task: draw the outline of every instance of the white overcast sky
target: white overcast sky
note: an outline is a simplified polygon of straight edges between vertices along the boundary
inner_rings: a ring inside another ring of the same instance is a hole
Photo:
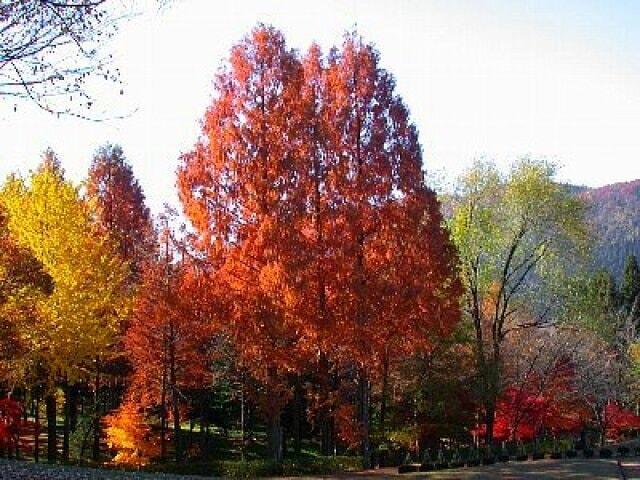
[[[420,131],[426,170],[444,172],[450,179],[478,157],[490,157],[505,165],[520,155],[543,156],[562,164],[561,180],[592,186],[640,178],[640,1],[636,0],[494,0],[443,1],[412,0],[281,0],[174,0],[171,6],[158,12],[153,0],[138,0],[142,13],[124,24],[109,48],[125,82],[125,94],[113,100],[113,111],[136,111],[124,120],[95,123],[70,118],[58,119],[22,102],[14,114],[13,103],[0,98],[0,178],[13,170],[25,173],[39,163],[40,153],[50,145],[59,155],[70,178],[80,182],[85,176],[94,149],[108,141],[121,144],[146,193],[153,210],[158,213],[164,201],[176,205],[175,171],[179,154],[189,149],[199,133],[199,122],[211,98],[213,74],[228,55],[231,46],[259,22],[270,23],[283,31],[290,46],[304,51],[314,39],[326,49],[340,41],[344,30],[356,29],[380,49],[383,66],[396,76],[398,92],[403,96]]]

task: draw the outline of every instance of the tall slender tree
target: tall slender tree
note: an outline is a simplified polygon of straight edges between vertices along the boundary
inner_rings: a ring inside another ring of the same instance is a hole
[[[129,262],[133,282],[139,278],[142,265],[153,247],[152,228],[149,210],[145,204],[145,197],[142,189],[134,174],[131,166],[125,157],[122,148],[118,145],[106,144],[97,150],[92,161],[87,180],[87,197],[95,211],[99,225],[105,229],[116,243],[121,257]]]
[[[620,287],[620,294],[622,306],[626,312],[630,311],[636,298],[640,293],[640,268],[636,255],[629,255],[626,261],[622,281]]]

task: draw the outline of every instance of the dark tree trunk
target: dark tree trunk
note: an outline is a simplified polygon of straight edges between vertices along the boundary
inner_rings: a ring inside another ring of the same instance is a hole
[[[173,418],[174,436],[175,458],[176,462],[182,462],[182,443],[181,434],[180,415],[178,401],[178,397],[176,388],[174,386],[173,401]]]
[[[359,406],[358,410],[360,423],[362,430],[362,435],[361,452],[363,459],[363,468],[368,469],[372,468],[372,460],[370,440],[370,387],[367,374],[364,369],[360,369],[358,383],[359,381]]]
[[[63,385],[64,397],[64,408],[63,431],[62,460],[65,462],[69,462],[69,445],[70,423],[70,412],[71,410],[70,405],[71,401],[70,394],[70,387],[66,379]]]
[[[169,359],[169,371],[170,379],[169,377],[172,399],[174,437],[175,457],[176,462],[182,462],[182,446],[179,403],[179,393],[177,385],[175,345],[175,333],[173,325],[171,323],[170,328]]]
[[[280,411],[276,412],[270,412],[270,416],[268,424],[268,447],[270,458],[276,462],[281,462],[283,458],[282,443],[282,436],[281,413]]]
[[[57,459],[57,438],[56,417],[57,413],[55,393],[48,393],[45,399],[46,404],[47,426],[47,459],[49,463],[56,463]]]
[[[320,387],[320,402],[319,421],[321,440],[321,454],[328,457],[332,452],[332,435],[331,414],[329,401],[330,395],[330,368],[328,360],[325,354],[321,352],[320,356],[318,372]]]
[[[38,395],[35,398],[34,423],[35,423],[34,430],[34,460],[36,463],[39,462],[40,438],[40,417],[39,413],[40,407],[40,399]]]
[[[94,403],[93,439],[92,456],[93,460],[97,462],[100,460],[100,448],[101,426],[101,409],[100,390],[101,386],[100,367],[99,360],[96,360],[96,375],[95,380]]]
[[[388,393],[389,363],[387,355],[385,355],[383,363],[383,376],[381,397],[380,404],[380,426],[384,440],[386,440],[386,417],[387,409]]]
[[[161,401],[160,410],[161,422],[160,431],[161,459],[165,459],[167,455],[166,435],[167,425],[167,419],[166,396],[166,368],[163,368],[162,382],[161,391]]]
[[[70,431],[73,432],[77,429],[78,419],[78,399],[79,393],[77,384],[69,385],[69,415]]]
[[[298,456],[301,454],[301,424],[303,412],[302,403],[302,387],[299,375],[296,374],[294,398],[294,411],[293,426],[294,448],[295,455]]]

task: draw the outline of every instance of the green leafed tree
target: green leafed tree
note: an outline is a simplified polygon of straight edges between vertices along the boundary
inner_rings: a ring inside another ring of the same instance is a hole
[[[509,333],[521,329],[549,325],[557,320],[569,277],[578,270],[588,244],[583,204],[554,180],[556,169],[551,163],[526,158],[515,163],[507,174],[501,173],[493,163],[477,162],[459,179],[450,224],[452,235],[460,256],[460,271],[465,287],[464,308],[475,334],[475,351],[480,397],[486,424],[486,442],[492,442],[496,401],[501,389],[502,344]]]

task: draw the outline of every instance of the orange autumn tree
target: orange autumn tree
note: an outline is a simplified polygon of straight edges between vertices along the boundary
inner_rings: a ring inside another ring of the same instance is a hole
[[[105,144],[97,150],[92,160],[86,183],[86,196],[98,229],[109,236],[115,244],[119,254],[127,262],[129,272],[125,287],[129,291],[134,291],[141,280],[143,266],[151,257],[153,246],[153,229],[149,210],[145,203],[145,196],[121,147],[117,145]],[[119,329],[120,335],[110,357],[96,364],[97,370],[94,382],[94,406],[96,418],[93,431],[93,457],[98,459],[100,446],[100,417],[104,407],[101,403],[101,391],[114,391],[114,384],[120,384],[131,368],[121,340],[129,320],[124,318]],[[77,386],[71,386],[72,409],[76,410]],[[103,388],[105,383],[111,383],[108,389]],[[71,425],[71,429],[75,430],[75,425]],[[108,377],[103,378],[106,372]]]
[[[137,465],[147,465],[151,460],[159,455],[160,451],[157,440],[153,437],[151,429],[147,423],[142,409],[137,402],[127,399],[117,410],[105,418],[107,440],[108,447],[117,451],[113,461],[118,464]]]
[[[228,301],[229,315],[225,322],[239,352],[241,361],[266,388],[258,400],[267,419],[270,454],[274,459],[281,460],[281,412],[289,396],[287,375],[299,369],[299,319],[293,315],[289,303],[296,298],[287,294],[286,277],[289,273],[289,262],[295,255],[296,241],[293,220],[303,206],[299,188],[300,162],[297,152],[299,126],[296,113],[302,81],[302,70],[295,53],[287,48],[281,33],[272,28],[260,26],[233,48],[229,67],[219,74],[215,82],[217,97],[205,115],[202,138],[193,151],[184,155],[179,173],[180,196],[186,213],[199,234],[198,246],[207,253],[209,260],[219,267],[215,282]]]
[[[180,462],[183,458],[183,443],[180,426],[182,414],[186,407],[184,390],[202,384],[206,381],[208,361],[206,352],[203,348],[210,336],[209,316],[202,302],[208,298],[201,286],[202,273],[187,259],[181,257],[179,250],[170,242],[169,233],[166,228],[162,235],[164,241],[153,261],[147,262],[142,273],[142,283],[135,303],[132,317],[124,339],[124,348],[134,370],[123,407],[109,418],[109,439],[115,449],[122,448],[123,455],[117,456],[115,460],[125,462],[132,457],[123,435],[133,437],[142,432],[144,414],[157,414],[160,420],[159,451],[151,450],[162,458],[167,456],[167,436],[169,429],[169,421],[172,420],[175,458]],[[135,416],[138,421],[132,423],[129,431],[124,419]],[[141,455],[147,460],[150,455],[140,451],[134,459]]]
[[[149,210],[145,203],[145,195],[120,145],[105,144],[96,151],[89,170],[86,189],[87,196],[93,207],[98,224],[105,229],[116,243],[121,257],[129,262],[131,270],[131,279],[134,283],[139,279],[144,261],[149,257],[153,246],[153,230]]]
[[[304,61],[286,47],[281,33],[261,25],[232,51],[230,66],[217,77],[215,99],[205,115],[202,137],[193,151],[183,156],[178,182],[185,213],[197,231],[197,245],[216,268],[216,283],[231,305],[228,321],[242,361],[265,386],[272,457],[281,458],[278,443],[280,410],[292,392],[287,377],[306,371],[318,371],[317,412],[322,429],[323,451],[328,454],[333,418],[346,419],[353,406],[336,404],[342,381],[357,385],[357,428],[366,465],[370,465],[369,422],[371,383],[388,374],[389,364],[418,349],[429,348],[431,336],[447,333],[458,317],[457,298],[460,288],[454,273],[454,254],[443,226],[436,197],[424,184],[421,152],[416,130],[400,97],[394,91],[394,77],[378,66],[378,53],[354,34],[346,37],[343,47],[324,58],[316,45],[311,48]],[[356,373],[340,378],[339,371]]]
[[[337,280],[332,287],[331,299],[339,327],[333,330],[346,345],[347,358],[338,360],[352,362],[357,368],[358,419],[361,427],[363,459],[366,467],[371,465],[371,449],[369,443],[371,382],[382,377],[383,383],[387,382],[390,364],[418,349],[429,348],[433,336],[446,334],[458,319],[458,295],[461,289],[454,273],[455,256],[444,227],[436,196],[424,183],[421,151],[415,126],[410,122],[407,108],[395,91],[395,82],[391,74],[380,67],[378,51],[355,34],[346,35],[341,50],[331,53],[326,71],[325,103],[326,115],[326,159],[332,211],[331,236],[339,239],[340,247],[335,253]]]

